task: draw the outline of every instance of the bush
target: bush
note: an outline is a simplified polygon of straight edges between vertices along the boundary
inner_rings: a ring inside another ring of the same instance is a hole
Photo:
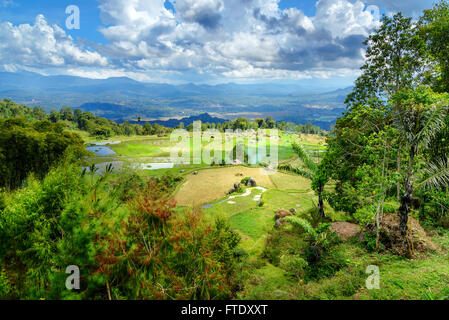
[[[292,255],[297,254],[302,251],[305,245],[303,237],[298,237],[298,233],[294,230],[290,230],[286,228],[282,228],[278,230],[272,230],[268,235],[264,249],[262,254],[262,258],[266,259],[272,264],[276,266],[280,266],[281,256],[284,255]]]
[[[305,280],[316,280],[329,277],[334,275],[338,271],[347,265],[347,260],[345,255],[339,247],[335,247],[325,248],[317,246],[309,246],[306,252],[306,255],[308,263],[307,267],[305,269]]]
[[[376,213],[377,208],[373,205],[369,206],[367,206],[357,209],[353,216],[356,221],[361,225],[367,225],[373,223],[375,219]]]
[[[394,205],[390,203],[385,203],[384,206],[384,213],[396,213],[398,210],[398,206],[396,205]]]
[[[298,279],[302,278],[305,270],[308,265],[307,261],[303,259],[300,255],[286,255],[286,254],[281,256],[280,261],[280,267],[286,271],[288,275],[289,275]]]
[[[5,272],[1,269],[0,270],[0,299],[6,299],[11,289],[11,285],[9,280]]]
[[[122,201],[126,201],[131,199],[135,197],[139,192],[143,190],[145,184],[141,176],[134,172],[126,170],[126,171],[121,173],[116,181],[113,182],[114,190],[114,194]]]
[[[247,251],[245,249],[241,248],[237,248],[234,252],[234,256],[239,259],[245,259],[249,257],[249,255]]]
[[[426,190],[424,191],[419,191],[417,194],[421,201],[421,205],[419,209],[419,216],[420,220],[436,227],[441,226],[445,228],[449,228],[449,196],[447,192],[438,190]]]
[[[307,265],[305,268],[305,280],[316,279],[324,277],[329,277],[346,265],[346,260],[343,254],[337,250],[337,244],[341,243],[341,241],[335,233],[330,231],[331,224],[327,223],[320,223],[317,228],[313,228],[310,223],[303,219],[296,217],[289,217],[285,219],[295,227],[303,231],[307,244],[304,251],[304,255]]]
[[[322,219],[320,212],[318,207],[314,205],[313,207],[306,211],[305,216],[306,220],[315,228],[321,223]]]
[[[363,242],[367,251],[371,253],[375,252],[381,252],[385,251],[385,246],[379,239],[379,246],[378,251],[376,251],[376,243],[377,233],[375,232],[366,232],[364,236],[364,240]]]

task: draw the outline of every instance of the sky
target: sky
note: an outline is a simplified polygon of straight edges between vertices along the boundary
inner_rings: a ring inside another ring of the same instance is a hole
[[[350,85],[359,74],[359,69],[364,61],[363,40],[378,27],[381,14],[391,14],[400,11],[407,15],[416,17],[425,9],[432,7],[434,0],[75,0],[0,0],[0,71],[14,72],[31,71],[47,75],[62,74],[92,78],[129,77],[139,81],[177,83],[190,82],[211,84],[233,82],[241,83],[256,82],[340,83],[344,86]],[[70,6],[76,6],[79,10],[79,30],[73,12],[65,10]]]

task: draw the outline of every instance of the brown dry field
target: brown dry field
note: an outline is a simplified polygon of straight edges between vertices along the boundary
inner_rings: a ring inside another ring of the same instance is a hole
[[[241,166],[235,166],[235,167],[211,169],[200,170],[198,175],[189,174],[186,181],[180,188],[175,197],[177,204],[181,206],[195,206],[225,197],[227,192],[233,187],[234,183],[239,182],[245,177],[251,177],[255,179],[258,186],[269,188],[275,188],[270,176],[261,174],[260,168],[249,168]],[[244,176],[237,176],[240,172]]]

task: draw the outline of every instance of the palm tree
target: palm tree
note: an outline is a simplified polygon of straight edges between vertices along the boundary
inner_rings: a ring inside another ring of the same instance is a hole
[[[328,179],[324,169],[321,165],[314,162],[301,145],[294,143],[292,146],[299,158],[303,163],[305,168],[292,167],[291,165],[283,165],[279,167],[280,170],[284,170],[289,171],[311,180],[312,184],[312,189],[317,193],[318,197],[318,205],[319,213],[322,219],[325,219],[324,204],[323,193],[325,184],[327,183]]]
[[[424,167],[417,175],[416,168],[417,158],[427,149],[437,133],[441,131],[445,124],[444,120],[447,115],[449,98],[447,94],[443,95],[434,93],[431,89],[424,87],[414,90],[404,90],[395,95],[392,100],[394,118],[397,126],[405,141],[408,155],[408,167],[404,187],[404,192],[401,197],[399,210],[400,218],[400,230],[403,238],[407,245],[408,252],[410,257],[413,255],[411,243],[407,235],[408,231],[407,223],[412,204],[413,193],[416,188],[425,187],[441,188],[448,185],[449,181],[449,169],[447,159],[438,159],[431,161],[424,162]]]

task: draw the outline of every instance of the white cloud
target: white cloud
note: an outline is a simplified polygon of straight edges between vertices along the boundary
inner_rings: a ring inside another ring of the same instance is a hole
[[[315,25],[329,31],[334,38],[340,37],[340,38],[352,35],[359,35],[368,36],[369,32],[375,27],[379,26],[377,21],[374,20],[373,13],[365,10],[365,4],[359,1],[353,3],[343,0],[319,0],[316,5],[317,11],[315,21]]]
[[[25,67],[42,66],[46,67],[51,66],[55,67],[75,65],[94,66],[106,66],[108,62],[107,59],[96,52],[85,50],[76,45],[71,37],[66,34],[65,31],[56,25],[50,26],[43,15],[37,15],[34,25],[24,24],[16,26],[8,22],[0,22],[0,60],[3,64],[8,65],[20,64]]]
[[[317,2],[317,13],[315,17],[308,17],[300,10],[293,8],[283,10],[279,9],[279,0],[172,0],[176,13],[166,9],[163,0],[146,1],[142,0],[99,0],[103,19],[112,26],[100,30],[112,44],[97,50],[113,57],[125,58],[127,67],[143,72],[178,71],[187,71],[212,75],[218,77],[231,75],[273,77],[284,75],[295,78],[307,77],[311,74],[340,74],[342,69],[357,72],[359,65],[364,61],[361,52],[363,39],[379,24],[376,18],[361,1],[339,0],[321,0]]]
[[[38,16],[34,25],[13,25],[4,21],[0,26],[0,58],[3,65],[22,65],[28,67],[66,67],[71,74],[85,75],[94,78],[126,74],[144,79],[153,79],[160,75],[180,75],[184,74],[221,78],[225,77],[234,78],[284,78],[299,79],[311,77],[326,77],[355,74],[363,62],[362,45],[363,39],[379,24],[374,14],[366,9],[366,5],[358,0],[318,0],[315,17],[306,16],[300,9],[292,8],[283,10],[279,9],[279,0],[170,0],[175,8],[174,12],[165,8],[165,0],[98,0],[102,19],[105,25],[100,31],[109,42],[108,44],[89,44],[95,51],[86,50],[56,25],[49,25],[43,16]]]
[[[185,0],[183,1],[177,1],[173,4],[178,17],[182,21],[190,23],[197,23],[207,29],[214,29],[220,26],[221,14],[224,8],[224,4],[222,0]]]

